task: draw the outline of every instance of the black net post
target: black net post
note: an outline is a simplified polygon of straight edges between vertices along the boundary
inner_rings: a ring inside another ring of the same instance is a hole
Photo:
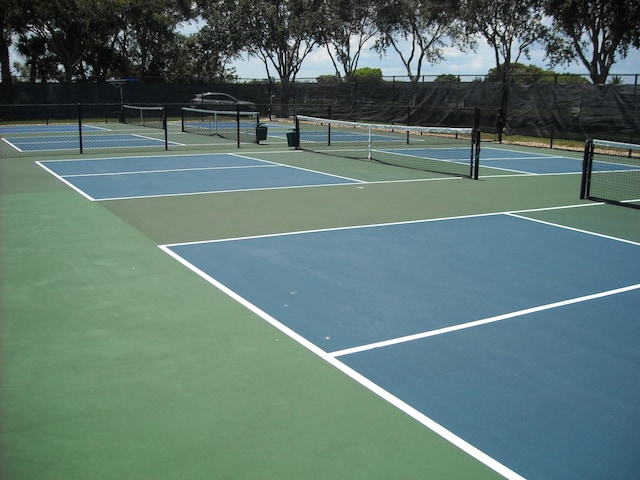
[[[585,142],[585,146],[583,160],[583,170],[582,175],[581,186],[580,199],[585,199],[589,198],[589,189],[591,177],[593,163],[594,145],[592,139],[589,139]]]
[[[240,127],[240,106],[238,103],[236,106],[236,120],[237,140],[237,148],[240,148],[241,146],[240,136],[241,132]]]
[[[166,105],[163,106],[162,121],[162,125],[164,130],[164,134],[165,150],[166,152],[168,149],[168,128],[167,113],[167,109]]]
[[[480,111],[479,107],[475,107],[474,112],[474,122],[472,136],[472,148],[474,152],[471,168],[472,169],[471,174],[472,179],[478,180],[479,176],[480,155],[481,145],[480,118]]]
[[[478,181],[479,175],[480,158],[481,142],[481,133],[479,129],[474,129],[472,133],[472,146],[473,154],[471,166],[471,171],[470,178]]]
[[[82,110],[81,105],[82,104],[78,103],[77,108],[78,125],[79,137],[79,149],[81,155],[83,152],[83,148],[82,127]]]

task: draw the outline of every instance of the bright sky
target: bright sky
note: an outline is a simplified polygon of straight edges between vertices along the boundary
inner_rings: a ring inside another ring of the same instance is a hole
[[[477,76],[482,77],[488,73],[489,69],[495,67],[495,55],[492,47],[480,40],[479,45],[475,52],[469,52],[465,53],[456,48],[447,48],[444,54],[445,60],[435,65],[424,64],[422,74],[429,76],[436,76],[442,74]],[[395,51],[389,51],[386,56],[382,57],[372,49],[366,48],[361,55],[358,67],[382,68],[383,76],[407,76],[407,72],[398,55]],[[316,47],[314,51],[305,59],[297,79],[314,79],[320,75],[335,74],[333,65],[329,56],[324,48]],[[245,57],[241,60],[234,62],[231,66],[235,67],[237,76],[243,79],[267,78],[266,68],[261,60]],[[632,49],[624,60],[619,59],[612,68],[611,75],[640,74],[640,50]],[[543,48],[534,46],[530,52],[530,59],[521,57],[519,62],[526,65],[534,65],[546,69],[550,68],[546,61]],[[559,73],[571,73],[584,75],[588,74],[585,66],[576,62],[568,67],[558,66],[552,69]],[[182,25],[181,32],[188,35],[197,31],[203,25],[197,21]],[[624,83],[633,83],[635,78],[626,78]],[[274,69],[270,66],[271,76],[275,75]]]
[[[422,74],[430,76],[444,74],[482,76],[495,66],[495,55],[493,49],[485,43],[481,43],[476,52],[464,53],[455,48],[446,48],[444,56],[446,60],[434,65],[424,64]],[[368,49],[362,52],[358,67],[382,68],[383,76],[407,76],[406,71],[396,51],[389,51],[386,56],[382,57],[373,50]],[[317,47],[304,61],[297,79],[314,78],[320,75],[334,73],[334,67],[325,49]],[[232,63],[239,78],[266,78],[267,74],[263,63],[256,59],[245,59]],[[640,51],[633,49],[624,60],[619,60],[612,68],[611,75],[634,74],[640,74]],[[545,69],[550,68],[544,58],[544,51],[540,48],[532,49],[530,60],[522,57],[519,62],[528,65],[532,64]],[[581,64],[575,63],[568,67],[555,67],[554,71],[561,73],[587,74],[587,69]],[[634,79],[628,78],[624,83],[633,83]],[[275,73],[271,67],[271,76]]]
[[[480,42],[477,52],[464,53],[456,48],[447,48],[444,54],[445,60],[435,65],[427,64],[423,65],[422,75],[435,76],[442,74],[449,74],[471,76],[485,76],[490,68],[496,67],[493,49],[485,43]],[[362,52],[358,67],[382,68],[383,77],[400,76],[406,77],[407,73],[397,53],[390,51],[383,58],[371,48],[367,48]],[[303,65],[296,79],[314,79],[320,75],[326,75],[335,73],[332,63],[325,49],[318,47],[304,60]],[[234,62],[231,66],[235,67],[237,76],[242,79],[255,79],[268,78],[264,64],[258,59],[245,57],[241,60]],[[626,59],[616,61],[610,75],[640,74],[640,50],[632,49]],[[544,53],[541,48],[532,48],[530,59],[521,58],[519,62],[528,65],[532,64],[547,69],[548,65],[544,58]],[[560,73],[572,73],[586,75],[588,70],[581,64],[575,63],[568,67],[555,67],[554,70]],[[202,25],[197,22],[181,25],[180,31],[185,34],[195,33]],[[18,57],[13,47],[11,50],[12,62]],[[632,77],[624,78],[624,83],[632,83],[636,80]],[[271,67],[270,74],[275,76],[275,71]]]

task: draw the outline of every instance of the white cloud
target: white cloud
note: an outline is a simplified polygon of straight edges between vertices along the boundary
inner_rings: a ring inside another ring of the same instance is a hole
[[[428,76],[438,75],[447,73],[468,76],[484,76],[491,68],[495,67],[495,56],[492,48],[485,42],[481,42],[475,52],[463,52],[453,47],[445,47],[444,52],[445,60],[434,65],[427,64],[423,66],[422,74]],[[371,49],[364,49],[358,67],[381,68],[384,76],[406,76],[406,71],[397,53],[391,50],[383,56]],[[325,49],[319,47],[305,60],[297,79],[313,79],[320,75],[334,73],[334,68]],[[640,50],[633,49],[626,59],[619,59],[612,68],[611,75],[619,75],[640,74]],[[540,47],[533,47],[530,52],[530,59],[520,57],[520,63],[536,65],[545,69],[550,68],[545,58],[544,50]],[[254,62],[249,63],[245,60],[234,64],[237,70],[238,76],[242,78],[254,78],[259,71]],[[558,66],[553,69],[561,73],[573,73],[587,76],[587,70],[583,65],[575,62],[568,66]],[[634,83],[634,78],[625,79],[625,83]],[[261,71],[264,72],[264,66]]]

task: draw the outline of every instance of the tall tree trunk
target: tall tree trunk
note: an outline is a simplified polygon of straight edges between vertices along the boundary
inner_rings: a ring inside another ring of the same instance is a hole
[[[11,37],[7,38],[8,32],[3,31],[0,37],[0,64],[2,75],[2,84],[7,85],[12,84],[12,78],[11,74],[10,63],[9,48],[11,43],[10,38]]]

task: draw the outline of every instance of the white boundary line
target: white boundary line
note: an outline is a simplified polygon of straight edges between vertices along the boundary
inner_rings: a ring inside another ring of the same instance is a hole
[[[474,458],[509,480],[525,480],[523,477],[456,435],[441,425],[340,361],[338,357],[350,354],[474,327],[600,298],[640,289],[640,284],[637,284],[565,300],[531,308],[452,326],[412,335],[333,352],[326,352],[274,318],[229,288],[172,251],[171,247],[247,239],[273,237],[309,233],[416,223],[505,215],[599,237],[640,246],[639,243],[522,216],[518,214],[599,205],[592,203],[515,211],[412,221],[313,230],[206,241],[180,243],[169,245],[159,245],[160,249],[248,309],[297,342],[354,380]]]
[[[278,167],[278,165],[245,165],[241,166],[233,166],[211,167],[201,167],[153,170],[124,171],[118,172],[93,173],[75,174],[63,175],[64,178],[93,177],[108,176],[136,175],[140,174],[169,173],[184,172],[199,171],[222,170],[249,169],[254,168],[269,168]]]
[[[420,220],[413,220],[375,224],[352,226],[335,227],[288,232],[241,237],[226,238],[222,239],[197,241],[163,245],[163,246],[170,247],[225,242],[239,240],[244,240],[294,235],[301,235],[305,234],[346,230],[372,228],[398,225],[402,225],[420,223],[428,223],[432,222],[453,220],[489,216],[501,215],[504,213],[488,213],[486,214],[477,214],[451,217]]]
[[[503,152],[511,152],[521,154],[529,154],[537,157],[558,158],[562,158],[582,160],[581,154],[584,154],[580,151],[576,150],[574,152],[580,156],[575,157],[562,155],[550,154],[552,153],[547,154],[536,151],[535,153],[530,151],[517,150],[512,148],[497,148],[494,146],[486,146],[481,150],[493,150]],[[532,148],[539,148],[537,147],[529,147]]]
[[[345,349],[328,353],[333,357],[338,357],[404,343],[466,329],[519,317],[539,312],[596,299],[640,289],[640,284],[636,284],[620,288],[547,304],[474,321],[410,335]]]
[[[359,373],[327,353],[238,294],[193,265],[171,250],[169,246],[159,246],[160,249],[227,295],[264,320],[345,374],[366,388],[425,426],[469,455],[509,480],[524,480],[524,478],[430,418]]]
[[[253,192],[273,190],[281,190],[324,187],[330,187],[349,186],[353,187],[354,183],[338,183],[334,184],[325,184],[303,185],[286,186],[253,188],[226,190],[203,191],[179,193],[158,194],[126,197],[111,197],[95,199],[95,201],[114,201],[121,200],[144,199],[151,198],[174,197],[178,197],[202,195],[207,195],[224,194],[240,192]]]
[[[12,143],[6,138],[2,137],[1,139],[11,147],[18,151],[22,153],[24,151]]]
[[[135,158],[141,159],[168,158],[185,156],[206,155],[202,154],[150,156],[145,156],[90,158],[83,159],[53,160],[35,161],[40,166],[91,201],[101,201],[182,196],[253,191],[294,189],[295,188],[327,187],[345,185],[364,184],[368,183],[361,180],[313,170],[257,158],[242,154],[230,153],[211,154],[217,156],[228,156],[246,159],[261,163],[262,165],[210,167],[142,171],[95,173],[58,175],[42,163],[57,162],[67,162],[105,160],[123,160]],[[224,190],[190,192],[120,197],[94,198],[69,182],[66,178],[145,174],[160,173],[169,173],[183,171],[216,170],[247,168],[265,168],[267,167],[279,167],[302,171],[327,177],[345,180],[351,183],[300,185]]]
[[[96,199],[92,197],[68,181],[62,176],[59,175],[44,165],[42,161],[36,161],[35,163],[59,180],[77,192],[84,197],[91,201],[96,201]]]
[[[209,156],[225,156],[230,154],[225,152],[207,153],[209,152],[191,153],[167,153],[158,155],[158,152],[154,152],[150,155],[133,155],[119,156],[83,157],[69,158],[41,160],[41,161],[54,163],[59,162],[73,162],[96,161],[105,161],[139,159],[169,158],[180,157]],[[280,152],[265,152],[268,153],[296,153],[294,152],[287,152],[284,151]],[[257,154],[258,152],[252,152]]]
[[[611,236],[564,225],[537,219],[520,215],[516,212],[509,212],[504,214],[510,216],[520,219],[543,224],[580,233],[599,237],[624,243],[640,246],[640,242],[636,242]],[[520,213],[532,213],[536,211],[542,211],[558,209],[557,207],[553,209],[541,209],[519,212]]]
[[[367,183],[361,180],[343,176],[318,171],[306,168],[285,164],[280,163],[267,160],[255,158],[247,155],[241,154],[232,153],[228,155],[266,163],[271,164],[275,166],[280,166],[290,168],[307,172],[341,179],[350,181],[356,183]]]
[[[519,217],[520,214],[578,208],[586,208],[604,204],[601,202],[589,202],[589,203],[531,209],[473,214],[448,217],[380,223],[315,229],[248,236],[244,237],[236,237],[197,241],[193,242],[181,242],[163,245],[168,247],[221,242],[250,239],[293,235],[344,230],[381,227],[387,226],[455,220],[469,218],[474,218],[505,215],[515,216],[525,220],[528,220],[577,231],[582,233],[599,236],[613,240],[635,244],[637,243],[614,237],[605,236],[597,233],[542,221],[523,216]],[[352,186],[352,184],[339,184]]]

